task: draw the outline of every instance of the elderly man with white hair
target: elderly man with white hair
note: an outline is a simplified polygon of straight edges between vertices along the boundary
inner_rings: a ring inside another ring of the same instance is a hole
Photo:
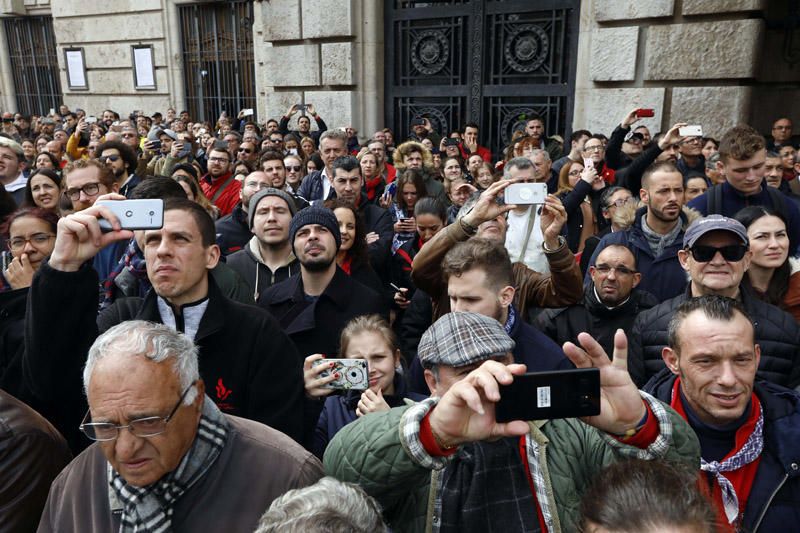
[[[97,338],[90,350],[82,378],[89,407],[80,428],[95,443],[69,464],[53,483],[39,527],[39,532],[122,531],[252,531],[269,503],[288,490],[312,484],[322,476],[319,462],[290,438],[260,423],[223,414],[205,394],[205,387],[198,370],[197,348],[187,336],[163,325],[137,320],[122,322]]]

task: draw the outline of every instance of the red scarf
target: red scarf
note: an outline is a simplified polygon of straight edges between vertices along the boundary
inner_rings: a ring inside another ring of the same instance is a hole
[[[372,201],[375,197],[376,189],[380,184],[383,178],[380,174],[376,177],[366,181],[366,193],[369,200]]]
[[[761,457],[734,471],[726,472],[725,476],[733,486],[739,502],[739,516],[742,517],[757,472]],[[747,441],[754,429],[760,413],[760,401],[753,392],[751,402],[751,408],[748,418],[739,428],[736,433],[734,447],[720,462],[734,455]],[[722,499],[722,492],[718,483],[714,480],[708,481],[701,470],[699,479],[706,479],[706,483],[710,483],[711,497],[716,507],[719,524],[727,524],[727,521]],[[680,378],[677,378],[673,387],[672,396],[670,405],[684,420],[688,420],[680,395]]]
[[[352,258],[348,252],[345,257],[341,264],[339,265],[342,270],[348,275],[351,275],[352,262]]]

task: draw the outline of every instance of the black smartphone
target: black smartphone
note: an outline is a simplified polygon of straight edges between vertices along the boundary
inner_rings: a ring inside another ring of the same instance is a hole
[[[80,133],[79,141],[78,143],[78,147],[86,147],[89,145],[90,141],[90,132],[87,128],[87,130]]]
[[[600,411],[600,373],[598,368],[591,368],[523,374],[515,377],[512,384],[500,386],[500,400],[496,405],[496,421],[501,422],[519,420],[523,421],[581,417],[598,415]]]

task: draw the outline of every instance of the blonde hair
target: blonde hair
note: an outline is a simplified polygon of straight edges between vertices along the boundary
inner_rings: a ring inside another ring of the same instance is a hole
[[[349,345],[353,337],[359,334],[369,332],[379,334],[390,348],[393,354],[398,348],[398,344],[396,336],[386,320],[378,314],[360,316],[353,319],[348,323],[342,331],[340,338],[340,357],[345,358]]]

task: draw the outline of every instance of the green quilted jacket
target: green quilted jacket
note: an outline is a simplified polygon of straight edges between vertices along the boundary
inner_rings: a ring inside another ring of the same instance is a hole
[[[433,504],[429,488],[438,478],[438,472],[424,468],[415,462],[404,448],[399,427],[407,406],[368,415],[344,427],[330,443],[324,456],[325,473],[344,481],[358,484],[383,505],[385,518],[395,532],[422,532],[431,530]],[[580,499],[593,477],[606,466],[626,455],[642,454],[640,449],[619,444],[616,448],[607,442],[611,439],[594,428],[575,419],[530,422],[531,437],[540,446],[539,460],[546,482],[550,508],[558,511],[554,517],[555,532],[578,531]],[[665,456],[666,460],[684,462],[694,468],[699,468],[700,450],[696,436],[683,419],[663,403],[672,425],[672,441]]]

